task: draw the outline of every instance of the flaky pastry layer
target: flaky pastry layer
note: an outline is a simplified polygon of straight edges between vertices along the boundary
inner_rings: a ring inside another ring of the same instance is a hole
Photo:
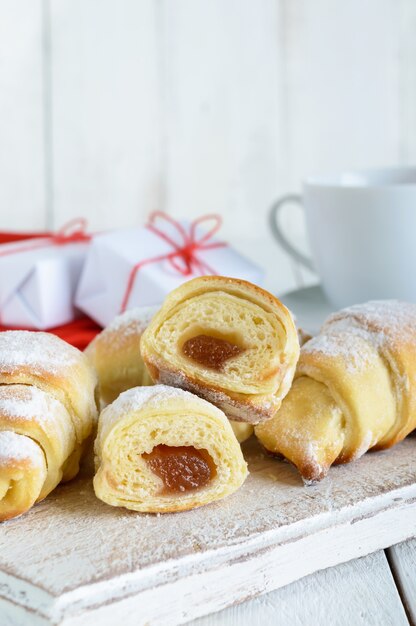
[[[121,506],[141,512],[172,512],[190,509],[204,505],[229,495],[241,486],[247,476],[247,467],[237,440],[225,415],[217,408],[190,393],[161,385],[149,387],[139,387],[125,392],[101,413],[95,447],[97,471],[94,480],[94,487],[97,497],[113,506]],[[160,445],[170,448],[190,447],[208,454],[215,466],[215,475],[202,487],[180,493],[166,493],[162,479],[150,467],[145,457]]]
[[[47,333],[19,331],[0,332],[0,520],[5,520],[25,512],[35,503],[47,496],[61,480],[68,480],[77,474],[84,443],[96,423],[97,411],[95,400],[96,376],[86,357],[79,351],[60,339]]]

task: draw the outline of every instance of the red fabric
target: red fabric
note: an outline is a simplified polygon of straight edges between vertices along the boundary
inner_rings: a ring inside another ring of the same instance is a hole
[[[74,321],[64,325],[47,330],[58,336],[81,350],[83,350],[97,334],[101,331],[101,327],[96,324],[93,320],[86,316],[82,316]],[[28,233],[0,232],[0,244],[8,243],[33,238],[51,236],[51,232],[33,233]],[[0,325],[0,331],[8,330],[12,329]]]
[[[49,236],[53,234],[49,232],[37,232],[39,233],[29,232],[26,233],[22,232],[0,232],[0,244],[8,243],[30,239]]]

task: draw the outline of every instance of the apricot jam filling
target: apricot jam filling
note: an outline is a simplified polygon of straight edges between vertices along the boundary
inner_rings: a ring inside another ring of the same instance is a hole
[[[182,351],[185,356],[199,364],[210,369],[221,370],[227,360],[238,355],[244,351],[243,348],[224,339],[202,334],[200,334],[187,340],[182,347]]]
[[[216,466],[207,450],[203,449],[197,449],[192,446],[170,446],[161,444],[154,447],[150,453],[146,453],[142,455],[150,468],[164,483],[163,493],[167,494],[176,493],[181,493],[198,489],[208,484],[212,478],[216,476]]]

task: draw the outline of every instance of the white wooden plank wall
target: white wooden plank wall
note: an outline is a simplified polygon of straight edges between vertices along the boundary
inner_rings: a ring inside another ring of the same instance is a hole
[[[44,30],[42,6],[42,0],[0,0],[0,228],[4,230],[16,228],[41,228],[45,226],[48,207],[45,191],[45,182],[46,178],[44,145],[45,137],[43,56],[44,56]]]
[[[94,229],[141,223],[148,211],[162,206],[163,179],[160,123],[162,102],[160,92],[159,55],[156,25],[158,6],[153,0],[125,0],[118,2],[111,0],[51,0],[51,13],[52,121],[54,222],[55,226],[80,213],[87,215]]]
[[[223,0],[0,0],[0,229],[58,226],[74,215],[87,214],[94,229],[142,223],[149,211],[158,207],[179,216],[194,217],[208,211],[219,211],[224,217],[223,235],[268,268],[268,287],[280,292],[315,278],[297,270],[271,240],[265,216],[274,197],[300,188],[302,178],[311,172],[416,161],[416,2],[410,0]],[[294,241],[305,250],[307,246],[301,211],[289,206],[283,219]]]

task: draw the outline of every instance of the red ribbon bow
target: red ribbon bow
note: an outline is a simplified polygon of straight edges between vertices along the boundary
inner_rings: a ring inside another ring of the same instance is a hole
[[[45,238],[37,239],[31,239],[25,244],[18,244],[13,248],[8,248],[0,251],[0,256],[6,256],[17,253],[24,252],[52,245],[62,246],[72,243],[86,242],[90,241],[91,237],[87,232],[87,221],[83,218],[76,218],[65,223],[56,233],[53,233]]]
[[[57,232],[52,235],[52,240],[55,245],[65,245],[70,243],[87,242],[91,240],[91,235],[87,233],[87,228],[88,224],[86,218],[74,218],[62,226]]]
[[[133,267],[130,273],[120,312],[125,312],[128,304],[137,274],[145,265],[166,261],[181,275],[188,276],[195,274],[204,275],[218,273],[204,261],[198,257],[198,252],[227,246],[226,242],[209,242],[222,226],[222,220],[219,215],[211,214],[200,217],[192,222],[188,231],[184,226],[162,211],[154,211],[149,218],[149,223],[145,226],[152,232],[169,244],[172,248],[171,252],[148,259],[142,260]],[[197,228],[208,221],[214,221],[213,226],[198,236]],[[173,226],[178,236],[178,242],[165,229],[167,225]]]

